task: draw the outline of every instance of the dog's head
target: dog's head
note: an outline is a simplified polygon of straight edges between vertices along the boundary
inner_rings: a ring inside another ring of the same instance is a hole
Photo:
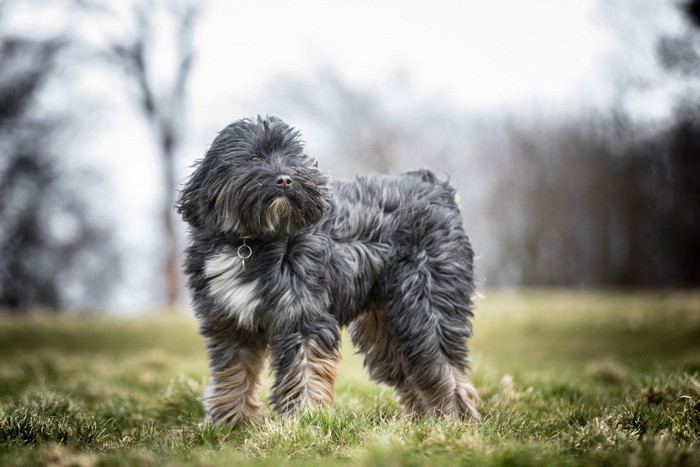
[[[228,126],[217,136],[204,158],[198,162],[194,172],[181,192],[177,207],[184,220],[195,228],[212,230],[220,233],[257,238],[278,238],[288,236],[319,221],[329,205],[328,176],[318,169],[316,160],[305,152],[299,133],[278,118],[258,116],[257,120],[243,119]]]

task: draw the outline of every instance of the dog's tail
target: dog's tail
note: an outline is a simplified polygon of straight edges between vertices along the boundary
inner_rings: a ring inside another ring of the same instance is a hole
[[[440,180],[435,173],[430,170],[426,169],[419,169],[421,170],[410,171],[405,173],[405,175],[416,177],[420,179],[421,181],[435,185],[441,185],[445,183]]]
[[[455,187],[451,185],[449,175],[446,176],[446,180],[441,180],[433,171],[426,169],[421,169],[419,170],[411,171],[404,173],[404,175],[420,179],[422,182],[439,188],[437,192],[441,193],[441,197],[447,205],[451,206],[459,210],[460,200]]]

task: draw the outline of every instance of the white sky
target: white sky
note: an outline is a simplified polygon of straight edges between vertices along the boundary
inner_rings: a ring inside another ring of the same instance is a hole
[[[308,0],[289,2],[265,0],[252,2],[213,1],[209,6],[198,37],[199,50],[198,67],[193,93],[196,115],[222,115],[223,121],[236,119],[222,103],[257,93],[278,73],[307,74],[319,65],[330,64],[350,81],[370,85],[381,82],[398,70],[408,72],[418,90],[440,92],[469,107],[480,108],[528,103],[534,100],[553,101],[580,99],[582,94],[598,92],[588,77],[594,73],[606,45],[605,33],[594,22],[594,1],[590,0],[494,0],[481,2],[452,0],[417,1],[375,0],[344,1]]]

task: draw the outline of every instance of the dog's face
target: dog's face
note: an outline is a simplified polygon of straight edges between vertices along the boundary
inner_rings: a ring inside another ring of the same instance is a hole
[[[196,169],[181,193],[177,208],[185,221],[195,228],[210,229],[220,233],[256,238],[278,238],[288,236],[319,221],[329,204],[328,176],[318,169],[316,160],[305,153],[299,133],[276,117],[259,118],[255,121],[247,119],[240,120],[226,127],[217,137],[203,160],[199,161]]]

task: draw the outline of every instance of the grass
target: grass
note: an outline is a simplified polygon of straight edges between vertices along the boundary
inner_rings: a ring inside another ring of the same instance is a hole
[[[637,466],[700,465],[700,292],[656,292],[492,291],[479,303],[473,342],[473,380],[482,395],[482,424],[429,419],[411,423],[403,416],[388,388],[370,383],[344,334],[343,360],[336,388],[336,403],[330,408],[276,418],[266,406],[262,421],[239,430],[215,429],[203,422],[202,394],[207,371],[203,345],[191,317],[173,314],[124,319],[84,315],[0,317],[0,465],[266,465],[314,463],[364,465],[633,465]],[[263,391],[269,393],[270,378],[268,374]]]

